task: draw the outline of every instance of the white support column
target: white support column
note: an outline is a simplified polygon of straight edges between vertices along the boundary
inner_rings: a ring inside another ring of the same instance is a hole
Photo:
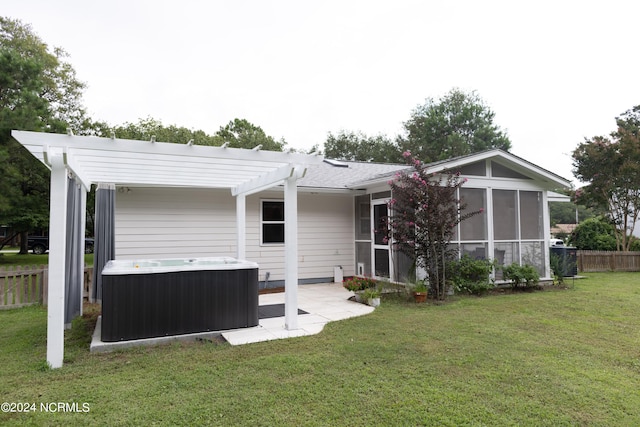
[[[236,216],[237,238],[237,259],[243,260],[246,259],[246,196],[243,194],[236,196]]]
[[[52,368],[62,367],[64,350],[64,314],[66,241],[67,191],[67,173],[62,156],[62,152],[58,153],[49,152],[49,159],[51,166],[50,207],[49,242],[49,259],[47,315],[47,361]]]
[[[544,238],[543,251],[545,262],[544,269],[545,273],[544,277],[548,278],[552,278],[553,276],[550,265],[550,220],[548,198],[548,192],[543,190],[542,194],[542,198],[541,202],[543,207],[542,211],[543,217],[543,236]]]
[[[83,311],[84,287],[84,273],[85,269],[84,260],[85,247],[86,221],[86,210],[87,192],[87,188],[81,185],[80,199],[81,213],[80,229],[79,233],[81,237],[81,246],[82,250],[80,256],[81,273],[80,277],[82,277],[80,293],[80,314],[82,317]]]
[[[493,197],[492,188],[490,187],[485,190],[486,192],[486,204],[485,208],[487,224],[487,228],[488,250],[487,259],[494,260],[495,258],[494,226]],[[495,281],[496,268],[494,266],[492,273],[492,277]]]
[[[290,330],[298,329],[298,303],[297,299],[298,277],[298,254],[297,215],[297,175],[293,173],[293,176],[285,180],[284,191],[285,221],[285,329]]]

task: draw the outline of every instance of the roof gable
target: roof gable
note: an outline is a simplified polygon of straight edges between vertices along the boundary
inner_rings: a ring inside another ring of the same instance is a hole
[[[571,183],[558,175],[505,151],[498,149],[494,149],[427,164],[427,170],[432,173],[438,173],[446,171],[465,171],[470,176],[484,176],[490,179],[501,178],[527,180],[534,180],[547,189],[570,187]],[[351,187],[373,185],[385,182],[392,178],[395,173],[388,173],[371,177],[359,182],[354,183]],[[487,164],[489,159],[489,168],[483,175],[482,166]],[[408,167],[404,166],[398,170]],[[493,164],[497,166],[492,168]]]

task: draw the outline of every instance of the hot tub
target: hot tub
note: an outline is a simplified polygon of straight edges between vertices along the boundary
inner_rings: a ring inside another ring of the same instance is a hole
[[[226,257],[207,258],[140,260],[110,260],[102,271],[102,322],[101,337],[103,342],[108,342],[251,327],[258,325],[258,265],[253,262]]]

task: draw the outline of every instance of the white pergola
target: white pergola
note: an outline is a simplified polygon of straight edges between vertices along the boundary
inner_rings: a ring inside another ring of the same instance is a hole
[[[82,210],[86,209],[86,193],[92,184],[109,183],[122,186],[210,188],[228,188],[236,199],[237,243],[237,259],[245,259],[246,239],[246,196],[253,194],[284,183],[285,221],[285,328],[289,330],[298,329],[297,287],[298,283],[297,206],[297,180],[305,175],[307,166],[322,162],[322,157],[300,154],[229,148],[155,142],[81,136],[66,135],[12,130],[12,136],[51,170],[49,245],[49,257],[47,341],[47,360],[52,368],[62,367],[64,344],[65,260],[66,256],[67,178],[70,173],[83,185]]]

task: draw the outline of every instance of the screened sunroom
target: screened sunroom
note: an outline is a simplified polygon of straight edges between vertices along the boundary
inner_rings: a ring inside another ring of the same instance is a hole
[[[467,180],[459,190],[458,196],[467,211],[483,211],[457,225],[451,244],[458,249],[459,256],[467,255],[475,259],[493,259],[500,265],[509,265],[513,263],[534,265],[543,279],[551,277],[548,254],[550,231],[548,208],[548,199],[569,201],[567,197],[554,192],[570,187],[570,182],[550,172],[509,153],[499,150],[492,150],[428,165],[428,170],[436,173],[448,170],[460,173]],[[388,203],[392,196],[391,191],[381,189],[380,182],[390,178],[386,176],[367,182],[371,187],[365,194],[356,196],[354,208],[355,230],[355,254],[357,274],[389,279],[400,282],[405,281],[413,264],[406,256],[392,249],[392,245],[378,232],[382,219],[388,215]],[[502,280],[502,270],[496,269],[496,280]]]

